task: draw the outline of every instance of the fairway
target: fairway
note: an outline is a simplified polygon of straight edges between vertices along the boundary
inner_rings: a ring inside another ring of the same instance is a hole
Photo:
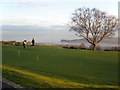
[[[56,87],[60,88],[64,87],[65,88],[89,88],[87,87],[96,88],[117,88],[118,82],[118,52],[112,51],[93,51],[87,50],[71,49],[67,49],[59,47],[49,46],[35,46],[35,48],[29,47],[25,49],[22,48],[22,46],[4,45],[3,45],[2,49],[2,53],[3,77],[16,83],[24,87],[41,88],[41,87],[45,88],[47,87],[56,88]]]

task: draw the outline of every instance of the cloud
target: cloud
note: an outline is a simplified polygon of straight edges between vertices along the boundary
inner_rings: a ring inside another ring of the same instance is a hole
[[[34,17],[35,16],[31,17],[24,17],[26,16],[22,17],[18,16],[18,19],[17,17],[11,18],[4,18],[0,19],[1,20],[3,21],[0,23],[0,24],[5,25],[32,25],[43,26],[47,26],[60,25],[65,25],[64,21],[57,21],[56,19],[50,18]]]
[[[21,25],[23,26],[17,25],[3,25],[2,28],[3,31],[24,31],[28,30],[26,31],[37,30],[43,30],[43,27],[36,26],[28,25]]]
[[[0,2],[83,2],[83,0],[9,0],[11,1],[7,0],[1,0]],[[84,2],[114,2],[115,0],[84,0]],[[118,2],[120,0],[116,0]]]
[[[37,2],[30,0],[13,0],[9,1],[5,0],[7,1],[1,0],[0,3],[1,5],[7,7],[5,6],[10,7],[23,8],[29,8],[42,7],[49,7],[50,5],[50,4],[43,2]]]
[[[23,26],[17,25],[3,25],[2,28],[3,40],[15,40],[20,41],[25,39],[29,40],[34,37],[37,41],[38,42],[60,42],[62,38],[63,39],[73,39],[77,38],[73,32],[69,32],[69,28],[67,28],[67,26],[58,25],[50,26],[44,26],[28,25],[21,25]]]
[[[42,26],[38,25],[40,26],[34,25],[2,25],[2,30],[5,31],[34,31],[32,30],[37,31],[48,31],[46,32],[53,31],[60,31],[69,30],[68,26],[59,25],[49,26]]]

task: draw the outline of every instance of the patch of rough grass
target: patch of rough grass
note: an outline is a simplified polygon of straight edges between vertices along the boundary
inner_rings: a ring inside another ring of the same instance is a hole
[[[41,83],[46,85],[44,86],[46,86],[54,88],[118,88],[118,86],[106,85],[97,85],[83,84],[74,82],[67,80],[59,79],[50,77],[44,76],[34,73],[29,72],[24,70],[17,69],[7,66],[3,65],[2,68],[9,71],[9,72],[13,71],[18,73],[22,75],[20,76],[31,80],[32,81],[36,82],[37,83]]]

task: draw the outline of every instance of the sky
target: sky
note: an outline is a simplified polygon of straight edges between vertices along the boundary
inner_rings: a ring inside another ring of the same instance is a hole
[[[70,28],[68,25],[69,21],[70,23],[70,18],[72,17],[72,13],[74,13],[75,9],[83,7],[94,8],[96,8],[102,11],[104,11],[111,15],[118,16],[118,1],[120,0],[1,0],[0,3],[0,12],[1,10],[0,19],[0,26],[2,26],[1,31],[2,29],[2,39],[0,40],[11,40],[22,41],[26,38],[29,42],[33,37],[38,42],[56,42],[56,43],[61,41],[61,39],[73,40],[74,39],[78,39],[80,38],[76,36],[74,32],[70,32],[69,30]]]

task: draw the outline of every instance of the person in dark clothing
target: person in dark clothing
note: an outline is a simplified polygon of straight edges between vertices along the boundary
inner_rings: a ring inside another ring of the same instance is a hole
[[[30,45],[34,47],[35,43],[34,37],[32,40],[32,45]]]
[[[27,41],[25,39],[23,42],[23,47],[26,48]]]

